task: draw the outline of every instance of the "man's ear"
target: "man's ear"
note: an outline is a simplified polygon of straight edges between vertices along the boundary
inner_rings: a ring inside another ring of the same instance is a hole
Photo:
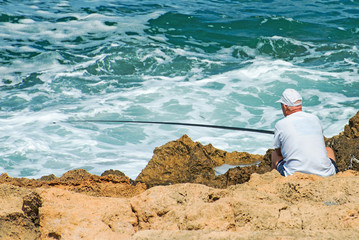
[[[287,116],[288,110],[288,106],[287,106],[283,104],[281,104],[282,106],[282,111],[284,116]]]

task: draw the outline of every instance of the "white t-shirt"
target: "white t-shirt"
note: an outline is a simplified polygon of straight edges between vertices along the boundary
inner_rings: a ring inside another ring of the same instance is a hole
[[[280,148],[285,161],[284,166],[284,170],[285,176],[291,175],[295,172],[299,172],[324,176],[330,176],[335,174],[335,168],[328,157],[324,141],[320,120],[315,115],[301,111],[289,115],[277,122],[275,126],[274,144],[274,148]]]

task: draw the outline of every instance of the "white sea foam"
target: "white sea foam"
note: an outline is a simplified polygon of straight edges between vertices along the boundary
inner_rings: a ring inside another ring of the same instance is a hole
[[[67,1],[57,2],[57,6],[38,2],[37,6],[18,3],[25,19],[0,24],[0,34],[3,52],[7,58],[12,51],[16,56],[0,67],[3,77],[0,84],[5,90],[1,92],[0,135],[2,142],[0,149],[0,172],[6,171],[12,176],[38,177],[52,173],[59,176],[69,169],[84,168],[97,175],[108,169],[118,169],[134,179],[147,164],[155,148],[187,134],[195,141],[229,151],[246,151],[252,153],[264,154],[272,145],[272,135],[266,134],[182,126],[67,122],[75,119],[123,119],[186,122],[272,130],[277,119],[283,118],[280,108],[276,102],[285,87],[297,88],[303,95],[306,111],[315,113],[322,121],[324,133],[327,137],[337,134],[343,129],[349,118],[357,112],[359,100],[355,90],[358,77],[357,59],[353,58],[358,52],[357,47],[343,44],[315,43],[282,36],[258,37],[258,46],[234,45],[225,48],[216,42],[194,37],[186,39],[184,44],[176,44],[172,31],[186,31],[175,27],[152,24],[150,20],[165,16],[165,10],[174,3],[139,14],[133,12],[129,14],[111,12],[90,14],[73,6]],[[276,41],[302,48],[306,53],[297,55],[292,59],[276,59],[261,53],[262,47],[269,44],[275,52]],[[311,65],[306,63],[321,57],[334,58],[344,52],[348,52],[343,60],[327,64]],[[122,63],[134,68],[133,72],[117,73],[115,68],[120,69]],[[85,1],[94,9],[106,4],[102,1]],[[274,20],[297,21],[288,17],[273,17]],[[191,10],[173,6],[179,11],[191,14]],[[227,26],[237,34],[236,26]],[[153,34],[149,31],[151,27],[159,33]],[[204,48],[220,49],[207,52]],[[68,18],[67,22],[56,20],[61,18]],[[269,18],[265,18],[261,24],[268,23]],[[109,2],[116,7],[118,2]],[[46,4],[56,8],[56,12]],[[36,83],[39,78],[43,83]]]

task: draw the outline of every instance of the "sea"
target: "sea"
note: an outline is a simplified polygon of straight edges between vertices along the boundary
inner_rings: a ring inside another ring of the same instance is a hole
[[[67,171],[82,168],[93,174],[99,174],[109,169],[120,170],[132,179],[136,178],[152,157],[154,149],[187,134],[191,139],[204,145],[210,144],[221,150],[263,154],[272,147],[273,135],[253,132],[190,126],[114,122],[124,120],[204,124],[266,130],[273,130],[276,122],[283,117],[278,100],[284,88],[294,88],[302,94],[304,111],[316,114],[321,120],[325,137],[338,135],[359,108],[359,0],[143,0],[139,1],[127,0],[0,0],[0,174],[6,172],[9,176],[33,178],[54,174],[59,177]],[[101,120],[101,122],[87,122],[87,120]]]

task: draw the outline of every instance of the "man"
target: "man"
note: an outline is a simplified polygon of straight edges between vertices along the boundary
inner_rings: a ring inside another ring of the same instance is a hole
[[[275,126],[274,141],[274,146],[275,150],[272,153],[272,168],[277,170],[284,176],[288,176],[298,172],[323,176],[331,176],[338,172],[337,166],[335,162],[335,156],[333,150],[330,148],[325,146],[320,120],[315,115],[308,113],[302,112],[302,97],[295,89],[286,89],[283,93],[281,99],[276,102],[281,102],[282,112],[285,117],[277,122]]]

